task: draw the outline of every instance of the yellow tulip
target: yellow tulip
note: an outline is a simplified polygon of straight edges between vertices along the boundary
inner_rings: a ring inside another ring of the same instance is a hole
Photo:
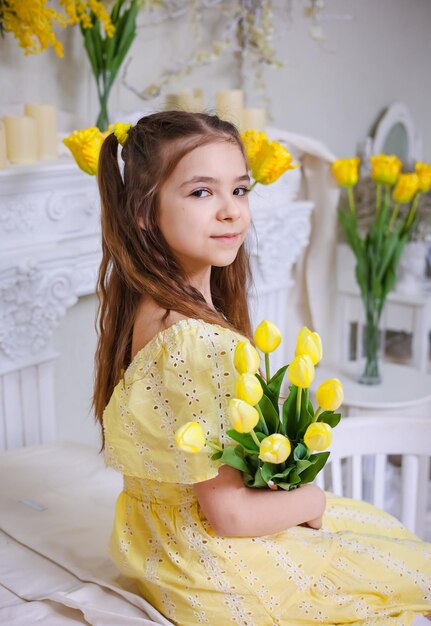
[[[280,344],[282,339],[281,332],[275,324],[267,320],[263,320],[257,327],[254,334],[254,340],[258,348],[265,353],[269,353],[275,350]]]
[[[259,183],[266,185],[273,183],[286,171],[297,168],[299,164],[293,164],[291,155],[287,148],[275,141],[266,141],[262,146],[256,157],[251,163],[251,173],[254,180]]]
[[[340,159],[335,161],[332,165],[332,170],[338,184],[343,187],[352,187],[357,184],[359,176],[359,165],[360,161],[359,157],[352,157],[354,158]]]
[[[249,342],[239,341],[237,344],[234,354],[234,366],[240,374],[247,373],[254,374],[258,371],[260,363],[260,356],[256,349]]]
[[[426,163],[418,162],[416,164],[416,174],[418,175],[419,181],[418,188],[418,192],[425,193],[429,191],[431,187],[431,165]]]
[[[316,400],[321,408],[327,411],[335,411],[340,407],[344,399],[344,394],[342,385],[339,379],[335,378],[333,379],[329,379],[320,384],[316,392]]]
[[[290,381],[299,388],[308,388],[314,379],[315,373],[314,365],[310,356],[306,354],[301,354],[303,355],[296,356],[289,365],[287,370]]]
[[[372,180],[377,183],[381,183],[393,186],[397,180],[401,170],[402,163],[396,155],[389,155],[381,154],[379,155],[371,156],[370,158],[372,170],[371,175]]]
[[[123,147],[128,137],[129,132],[133,124],[127,123],[118,122],[114,124],[113,129],[114,134],[120,144],[121,144]]]
[[[322,451],[326,449],[330,446],[332,439],[332,430],[331,426],[323,422],[316,422],[309,425],[304,436],[304,442],[309,450]]]
[[[253,406],[259,402],[263,395],[263,389],[258,379],[253,374],[247,373],[243,373],[237,379],[235,389],[235,396]]]
[[[295,356],[306,354],[310,357],[315,366],[322,358],[322,344],[321,339],[318,333],[310,331],[307,327],[302,327],[298,335]]]
[[[416,193],[418,189],[419,181],[419,176],[415,173],[409,173],[407,174],[401,174],[394,189],[393,194],[393,198],[395,202],[400,203],[406,203],[410,202],[413,197]]]
[[[289,439],[279,433],[275,433],[263,439],[260,446],[259,457],[262,461],[276,464],[284,462],[289,456],[291,452],[291,445]]]
[[[200,451],[205,446],[205,438],[203,430],[200,424],[194,421],[190,421],[179,428],[175,433],[175,441],[178,448],[185,452],[196,453]]]
[[[257,155],[261,149],[263,144],[269,140],[265,132],[260,131],[252,130],[248,130],[240,134],[246,153],[247,159],[250,165],[254,162]]]
[[[228,407],[228,416],[233,427],[237,432],[244,433],[248,433],[255,428],[259,420],[259,413],[255,408],[246,402],[237,398],[235,398],[230,400]]]
[[[100,150],[105,137],[97,127],[88,127],[90,128],[75,131],[62,141],[71,152],[78,166],[86,173],[92,175],[96,175],[97,171]]]

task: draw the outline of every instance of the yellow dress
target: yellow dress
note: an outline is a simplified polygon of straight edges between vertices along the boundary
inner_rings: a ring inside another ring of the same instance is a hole
[[[219,463],[211,460],[212,450],[205,448],[195,456],[176,449],[174,435],[179,426],[190,420],[199,420],[209,439],[228,444],[227,404],[234,391],[233,351],[241,335],[219,326],[188,318],[161,332],[137,354],[114,391],[104,415],[106,443],[106,462],[124,474],[124,489],[118,497],[110,546],[111,556],[123,574],[137,580],[143,596],[175,625],[305,626],[314,624],[399,625],[410,625],[414,612],[431,612],[431,545],[421,541],[391,516],[365,503],[329,495],[322,530],[295,527],[276,534],[254,538],[232,538],[216,536],[199,508],[192,484],[216,477]],[[265,515],[265,511],[256,511],[256,515]]]

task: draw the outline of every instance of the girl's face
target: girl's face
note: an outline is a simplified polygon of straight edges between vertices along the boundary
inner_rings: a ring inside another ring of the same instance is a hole
[[[241,245],[245,239],[250,222],[250,218],[247,191],[250,181],[243,156],[238,146],[227,141],[209,144],[196,148],[182,158],[171,175],[161,187],[159,197],[159,226],[168,244],[186,273],[190,275],[199,273],[213,266],[227,266],[233,262]]]

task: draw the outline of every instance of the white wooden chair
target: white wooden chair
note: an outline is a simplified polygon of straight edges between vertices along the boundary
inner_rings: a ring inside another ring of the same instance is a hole
[[[389,455],[401,456],[401,475],[399,491],[400,501],[400,519],[406,527],[424,538],[429,478],[429,464],[431,453],[431,417],[417,417],[383,416],[371,416],[345,417],[333,431],[333,441],[330,448],[331,454],[325,467],[316,478],[316,484],[338,495],[367,500],[387,511],[387,471]],[[364,487],[371,483],[370,493],[364,493]],[[374,458],[374,463],[370,461],[370,457]]]

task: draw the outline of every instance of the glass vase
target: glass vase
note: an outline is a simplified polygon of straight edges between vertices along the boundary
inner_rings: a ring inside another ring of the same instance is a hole
[[[365,366],[358,380],[359,383],[366,385],[376,385],[381,383],[380,364],[382,352],[381,345],[379,325],[380,323],[381,311],[378,311],[373,302],[365,304],[366,319],[364,340]]]

